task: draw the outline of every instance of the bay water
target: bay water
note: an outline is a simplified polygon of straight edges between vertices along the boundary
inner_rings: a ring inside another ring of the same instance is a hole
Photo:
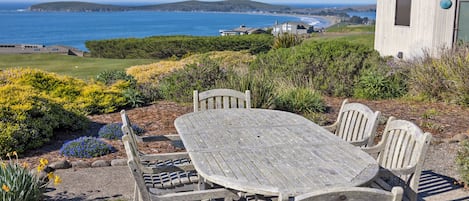
[[[214,36],[220,35],[219,30],[232,29],[242,26],[261,28],[273,26],[275,22],[302,21],[316,27],[325,27],[329,25],[328,21],[322,18],[278,15],[255,13],[228,13],[206,12],[166,12],[144,11],[116,12],[29,12],[26,8],[31,5],[23,3],[0,3],[0,44],[21,44],[60,45],[71,46],[86,51],[85,40],[98,40],[120,38],[140,38],[152,36],[171,35]]]

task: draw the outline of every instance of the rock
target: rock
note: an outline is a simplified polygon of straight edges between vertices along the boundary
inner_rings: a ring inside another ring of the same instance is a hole
[[[41,171],[37,173],[37,175],[39,179],[39,180],[43,181],[48,182],[48,177],[47,175],[48,173],[44,171]]]
[[[72,167],[72,165],[69,161],[65,160],[60,160],[62,161],[57,161],[50,164],[49,166],[55,169],[67,169]]]
[[[450,143],[458,143],[468,139],[469,137],[465,134],[458,134],[454,136],[447,141]]]
[[[94,161],[91,165],[91,167],[106,167],[111,165],[112,164],[108,161],[104,160],[96,160],[98,161]]]
[[[378,120],[378,124],[381,125],[385,125],[387,122],[389,117],[388,116],[384,116],[383,114],[379,116]]]
[[[111,166],[126,166],[127,164],[127,159],[115,159],[111,161]]]
[[[72,167],[79,168],[86,168],[91,167],[90,163],[83,161],[74,161],[70,164],[72,164]]]
[[[444,143],[448,140],[436,137],[434,138],[432,138],[431,143],[433,145],[437,145],[443,143]]]

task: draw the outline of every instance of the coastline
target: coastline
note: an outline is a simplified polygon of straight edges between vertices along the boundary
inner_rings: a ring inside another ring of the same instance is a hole
[[[338,21],[332,16],[318,16],[306,14],[263,12],[196,12],[199,13],[220,13],[222,17],[215,15],[206,15],[218,20],[213,23],[209,23],[203,20],[194,21],[194,23],[187,23],[189,27],[181,28],[177,26],[166,25],[168,22],[162,19],[168,19],[172,13],[196,13],[194,12],[159,12],[137,11],[133,12],[79,13],[49,12],[42,13],[34,12],[0,12],[5,21],[5,33],[13,32],[15,29],[21,32],[14,36],[8,35],[0,36],[0,43],[11,44],[39,44],[48,46],[57,45],[64,45],[73,47],[83,51],[87,51],[85,44],[86,40],[97,40],[117,38],[140,38],[159,35],[176,35],[219,36],[219,29],[233,29],[243,25],[256,28],[265,28],[272,27],[277,20],[280,23],[291,21],[302,22],[313,25],[315,29],[327,28]],[[199,19],[198,15],[185,14],[181,15],[177,14],[176,17],[169,18],[183,23],[195,16]],[[64,20],[53,21],[59,24],[51,23],[49,21],[40,19],[56,19],[58,15],[60,19],[67,19],[67,23],[71,20],[77,20],[76,25],[81,24],[71,28],[67,26]],[[91,27],[97,26],[95,22],[100,22],[100,24],[107,24],[109,31],[104,32],[99,30],[95,30]],[[42,29],[31,29],[30,23],[40,23],[44,25]],[[18,16],[40,16],[40,18],[29,19],[15,17]],[[245,15],[243,16],[229,16],[228,13],[235,14]],[[200,19],[210,19],[201,14]],[[54,34],[47,34],[50,30],[54,30]],[[129,26],[121,26],[121,24],[129,24]],[[267,17],[255,17],[262,15]],[[257,20],[265,18],[269,20]],[[152,19],[150,24],[148,19]],[[126,16],[124,20],[122,16]]]
[[[322,24],[326,24],[323,26],[317,26],[320,28],[327,28],[336,24],[340,22],[340,18],[336,16],[332,16],[310,15],[300,14],[284,13],[280,13],[258,12],[230,12],[208,11],[192,11],[190,12],[211,13],[230,13],[234,14],[251,15],[255,15],[276,16],[280,16],[297,18],[298,20],[306,23],[309,24],[305,19],[315,19],[318,23]],[[173,12],[187,12],[185,11],[170,11]],[[168,12],[166,11],[156,11],[159,12]],[[316,24],[313,24],[314,27],[316,27]]]

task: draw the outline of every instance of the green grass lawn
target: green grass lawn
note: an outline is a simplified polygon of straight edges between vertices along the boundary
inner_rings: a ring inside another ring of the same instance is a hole
[[[371,48],[374,48],[374,34],[364,33],[356,33],[336,34],[325,33],[323,34],[318,34],[307,40],[342,40],[349,41],[355,43],[359,43],[367,46]]]
[[[375,26],[373,25],[351,25],[343,22],[334,25],[326,29],[328,30],[325,31],[330,32],[351,33],[355,33],[359,32],[360,33],[369,32],[374,33],[375,29]]]
[[[144,59],[109,59],[97,58],[81,57],[53,54],[15,54],[1,55],[0,53],[0,69],[23,67],[27,67],[40,69],[64,75],[67,75],[83,79],[87,79],[94,78],[99,73],[106,70],[122,70],[135,65],[147,64],[156,62],[158,60]]]

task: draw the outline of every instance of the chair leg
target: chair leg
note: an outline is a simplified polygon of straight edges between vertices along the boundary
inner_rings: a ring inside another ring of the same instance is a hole
[[[140,198],[137,184],[135,184],[134,187],[134,196],[133,201],[139,201]]]

